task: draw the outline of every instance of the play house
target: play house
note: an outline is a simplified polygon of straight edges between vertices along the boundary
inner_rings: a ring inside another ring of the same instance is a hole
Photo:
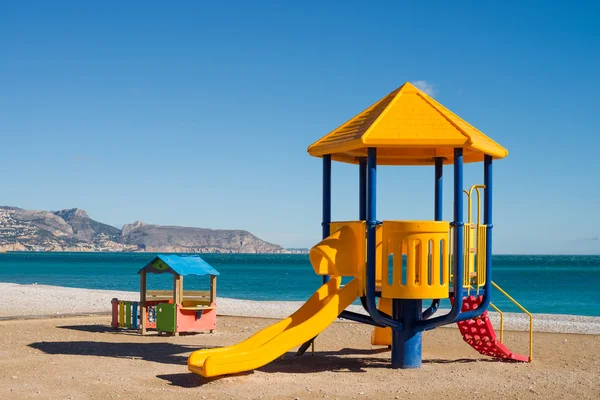
[[[159,334],[164,333],[177,334],[181,332],[193,332],[208,331],[212,333],[216,328],[216,277],[220,273],[198,255],[158,255],[138,272],[140,276],[140,302],[112,299],[113,314],[112,323],[113,328],[120,328],[139,329],[143,335],[149,330],[156,330]],[[146,279],[148,273],[157,274],[169,273],[173,275],[173,290],[147,290]],[[210,275],[210,291],[183,291],[183,278],[190,275],[203,276]]]

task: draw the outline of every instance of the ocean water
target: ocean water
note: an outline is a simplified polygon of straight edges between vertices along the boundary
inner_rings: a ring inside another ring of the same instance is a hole
[[[600,256],[495,255],[493,259],[493,280],[531,312],[544,313],[600,316]],[[136,272],[156,255],[151,253],[49,253],[16,252],[0,254],[0,281],[24,284],[41,284],[81,288],[134,291],[139,290],[139,277]],[[217,287],[217,296],[256,300],[306,300],[319,286],[322,279],[314,274],[307,255],[202,254],[202,257],[220,272]],[[148,285],[150,289],[172,289],[172,275],[148,275]],[[189,276],[184,279],[185,289],[200,290],[208,288],[208,277]],[[494,291],[492,301],[504,311],[519,311],[499,293]],[[449,307],[449,302],[442,302],[442,307]]]

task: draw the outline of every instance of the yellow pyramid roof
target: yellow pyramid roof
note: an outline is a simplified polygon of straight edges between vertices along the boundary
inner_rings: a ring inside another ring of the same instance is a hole
[[[443,106],[431,97],[408,82],[403,85],[310,146],[308,150],[310,155],[320,157],[330,153],[333,160],[358,164],[359,157],[366,157],[368,147],[377,147],[377,163],[381,165],[427,165],[434,164],[434,157],[443,157],[446,163],[453,163],[453,149],[458,147],[463,148],[464,162],[483,161],[484,155],[490,155],[497,159],[508,156],[507,150]]]

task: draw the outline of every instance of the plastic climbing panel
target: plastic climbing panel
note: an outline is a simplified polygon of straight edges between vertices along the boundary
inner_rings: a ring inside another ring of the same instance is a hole
[[[466,342],[481,354],[501,359],[525,362],[529,362],[529,357],[511,352],[507,347],[498,340],[487,311],[486,311],[479,317],[457,323],[457,324],[465,342]],[[462,311],[464,312],[476,309],[482,301],[482,296],[469,296],[463,298],[463,302]],[[450,298],[452,303],[454,298]]]

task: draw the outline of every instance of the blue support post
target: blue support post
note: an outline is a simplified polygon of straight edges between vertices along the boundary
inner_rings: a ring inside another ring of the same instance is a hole
[[[359,220],[366,221],[367,217],[367,158],[363,157],[359,159]],[[345,310],[339,317],[345,318],[375,326],[384,327],[386,326],[374,322],[371,317],[353,313]],[[364,309],[368,312],[366,304],[366,297],[364,296],[360,298]]]
[[[331,212],[331,155],[323,155],[323,183],[322,220],[322,237],[323,239],[327,238],[330,234]],[[329,282],[329,276],[325,275],[323,278],[323,283]]]
[[[363,221],[367,219],[367,209],[366,200],[367,195],[366,191],[367,171],[367,159],[363,158],[360,158],[359,163],[359,220]]]
[[[483,299],[477,309],[466,312],[460,314],[458,321],[462,321],[475,318],[479,316],[488,309],[491,301],[492,283],[492,230],[493,226],[492,219],[492,191],[493,187],[492,172],[492,156],[485,155],[484,162],[484,214],[483,223],[487,226],[486,241],[486,281],[484,287]]]
[[[435,162],[434,197],[434,217],[435,221],[441,221],[443,213],[443,158],[439,157],[435,157]],[[423,312],[422,319],[429,319],[437,310],[440,303],[440,299],[433,299],[429,308]],[[443,250],[443,245],[440,243],[440,255]]]
[[[415,328],[419,330],[425,330],[432,329],[438,326],[444,325],[456,322],[462,308],[462,287],[463,265],[463,241],[464,237],[463,206],[463,148],[454,148],[454,220],[452,224],[454,227],[454,279],[453,287],[454,295],[454,301],[451,310],[448,314],[426,320],[416,322]]]
[[[396,330],[392,330],[392,350],[391,354],[392,368],[401,368],[405,369],[414,368],[420,368],[422,364],[422,331],[417,328],[420,321],[425,317],[430,317],[436,310],[440,300],[433,300],[432,305],[424,312],[422,312],[422,299],[393,299],[392,303],[393,319],[402,322],[404,329],[400,331]],[[436,158],[435,178],[435,215],[436,219],[441,218],[442,174],[442,158]]]
[[[484,162],[484,183],[485,187],[484,192],[484,220],[483,222],[486,226],[486,275],[485,292],[488,293],[491,301],[492,277],[492,234],[493,224],[492,220],[493,196],[492,191],[493,187],[492,168],[492,156],[485,155]],[[489,300],[487,304],[489,306]]]
[[[393,319],[402,321],[404,328],[402,331],[392,330],[392,350],[391,354],[392,368],[401,368],[405,369],[412,368],[420,368],[422,363],[422,332],[414,329],[415,322],[421,320],[422,312],[422,300],[392,299]]]
[[[366,307],[367,311],[374,322],[379,325],[388,326],[395,330],[402,330],[404,325],[399,321],[382,316],[377,308],[375,300],[376,269],[376,227],[378,223],[376,219],[376,176],[377,154],[376,148],[369,148],[368,151],[366,181],[366,212],[367,234],[367,260],[366,283]]]
[[[443,212],[443,159],[440,157],[435,157],[435,196],[434,215],[435,221],[441,221]]]
[[[463,244],[464,234],[463,207],[463,148],[454,150],[455,161],[454,162],[454,220],[453,224],[454,228],[454,267],[455,272],[454,277],[453,287],[456,305],[458,299],[460,299],[462,309],[462,298],[463,260],[464,256],[463,252],[464,242]]]

